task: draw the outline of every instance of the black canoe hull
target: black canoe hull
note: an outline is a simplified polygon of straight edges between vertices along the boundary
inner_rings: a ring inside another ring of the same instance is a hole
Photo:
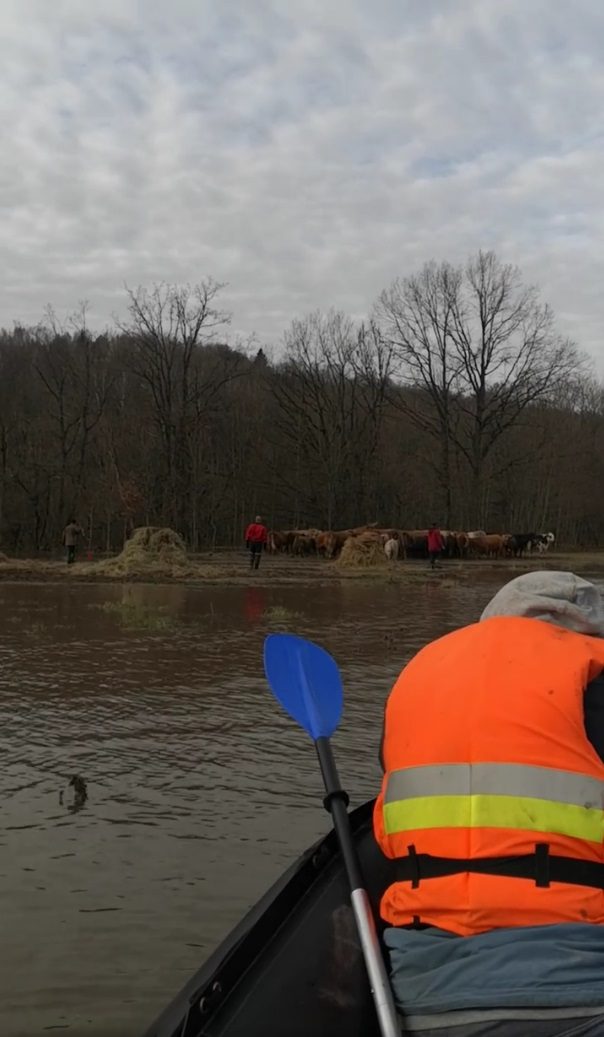
[[[316,1037],[372,1037],[379,1033],[350,905],[349,891],[335,835],[333,831],[309,850],[283,875],[217,949],[150,1029],[144,1037],[284,1037],[307,1037],[310,1033]],[[370,896],[376,908],[384,888],[393,880],[393,863],[383,856],[372,838],[372,801],[351,813],[351,827]]]

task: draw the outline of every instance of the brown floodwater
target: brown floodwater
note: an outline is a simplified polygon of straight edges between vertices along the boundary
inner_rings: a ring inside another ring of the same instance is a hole
[[[243,913],[294,858],[328,828],[315,756],[310,742],[281,711],[267,689],[262,670],[262,640],[274,625],[264,614],[275,607],[296,611],[287,628],[319,641],[332,652],[343,670],[345,715],[334,742],[342,778],[355,805],[374,795],[379,785],[378,749],[384,700],[403,663],[428,640],[475,618],[501,581],[497,576],[471,586],[428,579],[424,586],[378,585],[351,581],[332,586],[254,587],[0,585],[0,792],[2,811],[0,838],[0,1032],[8,1037],[34,1037],[54,1030],[97,1037],[138,1037]],[[87,782],[88,798],[80,810],[68,781],[76,773]]]

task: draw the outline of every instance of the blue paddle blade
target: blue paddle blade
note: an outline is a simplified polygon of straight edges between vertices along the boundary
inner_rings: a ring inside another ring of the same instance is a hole
[[[337,728],[342,713],[343,693],[341,679],[337,665],[329,653],[319,646],[302,638],[287,634],[272,634],[266,638],[264,648],[264,668],[269,685],[275,696],[284,708],[307,732],[313,740],[322,737],[330,737]]]

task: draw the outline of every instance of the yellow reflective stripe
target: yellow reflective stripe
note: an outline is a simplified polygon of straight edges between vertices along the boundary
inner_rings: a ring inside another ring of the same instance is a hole
[[[604,835],[604,812],[599,809],[539,799],[498,795],[473,795],[469,796],[440,796],[420,797],[384,804],[383,810],[385,830],[388,835],[414,830],[437,828],[506,828],[555,834],[602,843]]]

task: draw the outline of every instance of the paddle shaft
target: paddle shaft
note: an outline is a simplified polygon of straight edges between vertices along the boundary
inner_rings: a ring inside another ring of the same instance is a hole
[[[326,791],[325,806],[331,812],[351,892],[351,902],[380,1027],[382,1037],[400,1037],[400,1026],[397,1016],[390,984],[386,971],[370,902],[364,883],[351,831],[347,809],[348,798],[341,786],[329,739],[320,736],[315,742]]]

